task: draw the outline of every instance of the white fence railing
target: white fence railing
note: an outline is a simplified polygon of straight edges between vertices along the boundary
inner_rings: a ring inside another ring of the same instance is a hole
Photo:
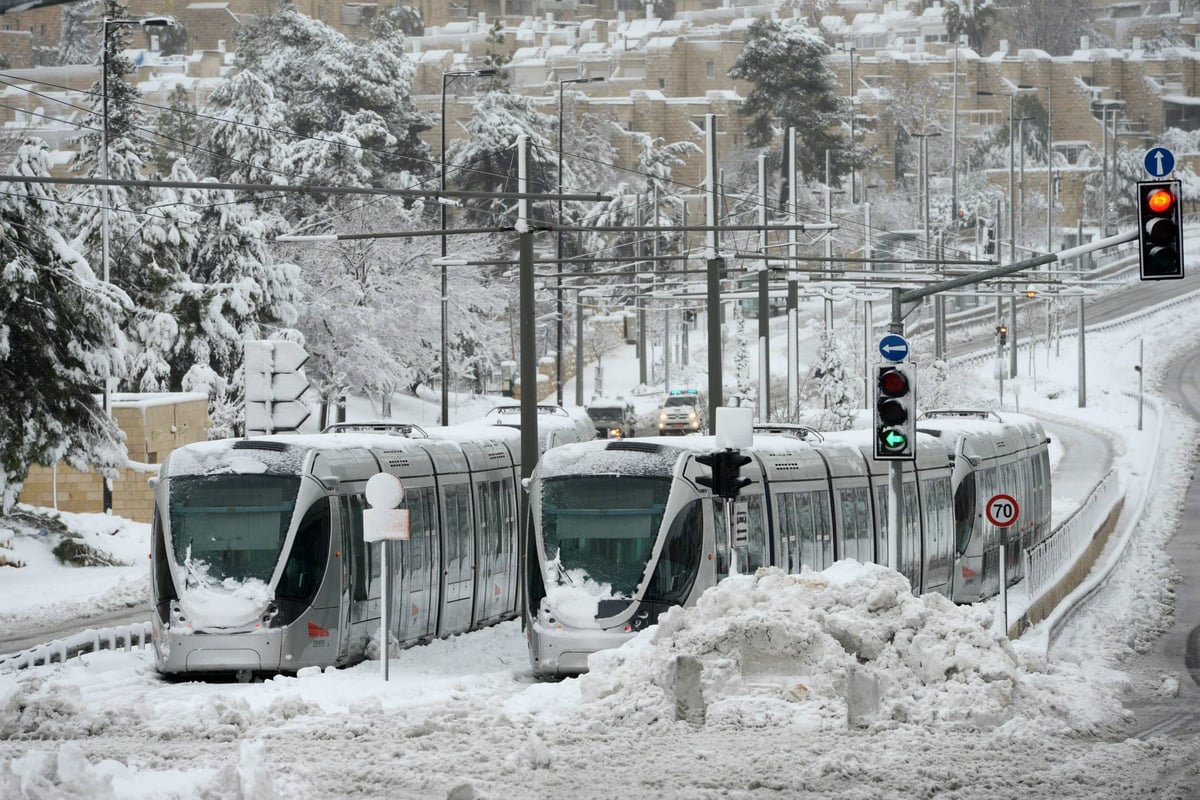
[[[113,650],[123,649],[128,653],[134,646],[142,650],[149,644],[152,633],[152,623],[147,622],[101,629],[89,629],[76,634],[12,654],[0,656],[0,671],[9,671],[64,662],[70,658],[106,649]]]
[[[1118,472],[1114,469],[1109,471],[1073,513],[1053,531],[1047,539],[1024,553],[1026,589],[1031,600],[1037,600],[1064,575],[1076,563],[1124,493]]]

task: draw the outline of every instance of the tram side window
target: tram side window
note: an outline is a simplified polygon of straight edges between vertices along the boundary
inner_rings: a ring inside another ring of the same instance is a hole
[[[673,520],[645,595],[646,601],[671,605],[680,604],[685,601],[698,573],[703,545],[703,500],[692,500]]]
[[[875,497],[876,519],[876,549],[877,563],[887,565],[889,556],[887,536],[888,514],[888,487],[882,484],[875,487],[874,493]]]
[[[923,482],[923,491],[925,498],[927,560],[931,569],[942,569],[950,559],[951,539],[948,518],[950,501],[949,492],[949,481],[945,478],[938,478]]]
[[[312,601],[323,579],[328,558],[330,526],[329,502],[323,498],[309,509],[299,527],[284,569],[277,587],[277,596],[308,603]]]
[[[800,565],[801,569],[805,566],[815,569],[821,569],[816,560],[816,531],[813,520],[812,495],[808,492],[795,494],[795,515],[800,543]]]
[[[432,509],[433,489],[428,487],[406,492],[411,499],[408,502],[410,513],[410,533],[407,563],[404,568],[405,574],[412,576],[429,570],[433,555],[433,535],[435,518]]]
[[[853,558],[863,563],[871,562],[872,558],[870,519],[867,496],[869,490],[865,487],[838,488],[838,499],[843,523],[842,558]]]
[[[480,485],[480,527],[481,531],[480,548],[482,554],[490,558],[498,554],[500,550],[500,518],[498,496],[499,481],[488,481]]]
[[[746,497],[747,509],[748,540],[747,555],[747,569],[753,571],[767,564],[767,558],[765,509],[762,495],[756,494]]]
[[[998,487],[998,480],[997,469],[994,465],[980,472],[980,489],[979,496],[983,502],[997,493]],[[985,532],[984,541],[987,548],[995,546],[999,543],[999,529],[989,523],[983,522],[983,528]]]
[[[788,573],[795,571],[794,562],[796,547],[793,494],[789,493],[775,493],[775,523],[777,551],[777,564]]]
[[[974,471],[966,473],[954,497],[954,517],[956,550],[960,555],[966,551],[973,528],[976,515],[976,475]]]
[[[507,478],[498,482],[501,526],[500,531],[500,538],[498,551],[508,551],[512,549],[512,543],[516,542],[518,527],[517,521],[518,512],[515,506],[515,494],[513,489],[514,485],[512,479]]]
[[[443,538],[445,543],[444,548],[444,561],[446,568],[456,575],[458,568],[458,561],[461,557],[461,550],[459,542],[459,506],[458,501],[461,494],[461,487],[454,485],[444,487],[444,496],[445,508]]]
[[[152,532],[154,563],[153,578],[156,597],[158,601],[158,612],[163,622],[169,621],[169,603],[177,598],[176,588],[171,574],[169,555],[166,549],[165,540],[159,510],[156,505],[154,511]]]
[[[814,564],[814,569],[825,569],[833,563],[833,527],[831,519],[830,495],[828,491],[823,490],[811,493],[815,539],[815,546],[816,560]]]
[[[902,527],[903,532],[902,539],[903,544],[901,562],[903,566],[902,571],[910,578],[915,588],[919,581],[921,551],[920,532],[920,518],[921,510],[915,481],[903,484],[903,501],[904,517]]]
[[[363,517],[364,499],[361,494],[342,498],[340,510],[343,528],[349,531],[351,545],[353,600],[362,602],[368,598],[368,578],[369,570],[367,545],[363,538]]]

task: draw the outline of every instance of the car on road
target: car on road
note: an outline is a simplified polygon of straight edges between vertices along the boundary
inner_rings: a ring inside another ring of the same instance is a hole
[[[700,395],[697,389],[672,389],[656,413],[658,431],[660,435],[683,435],[702,432],[705,426]]]
[[[619,398],[615,400],[609,399],[596,399],[587,405],[585,411],[594,424],[599,438],[622,438],[634,436],[636,432],[637,418],[633,405]]]

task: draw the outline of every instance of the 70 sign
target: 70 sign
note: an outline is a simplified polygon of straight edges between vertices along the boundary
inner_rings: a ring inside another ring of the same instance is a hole
[[[1017,521],[1019,514],[1019,506],[1015,498],[1007,494],[997,494],[990,498],[986,505],[985,511],[988,521],[995,526],[1001,528],[1009,527]]]

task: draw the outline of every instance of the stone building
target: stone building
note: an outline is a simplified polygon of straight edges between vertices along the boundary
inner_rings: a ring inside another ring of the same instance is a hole
[[[142,522],[152,521],[153,493],[147,480],[157,474],[159,466],[169,453],[183,445],[207,440],[207,396],[197,393],[162,393],[157,394],[117,394],[112,397],[112,415],[126,436],[129,464],[112,484],[112,510],[115,515]],[[101,478],[94,472],[82,472],[62,463],[55,466],[33,466],[18,500],[25,503],[77,513],[103,511],[103,490]]]

